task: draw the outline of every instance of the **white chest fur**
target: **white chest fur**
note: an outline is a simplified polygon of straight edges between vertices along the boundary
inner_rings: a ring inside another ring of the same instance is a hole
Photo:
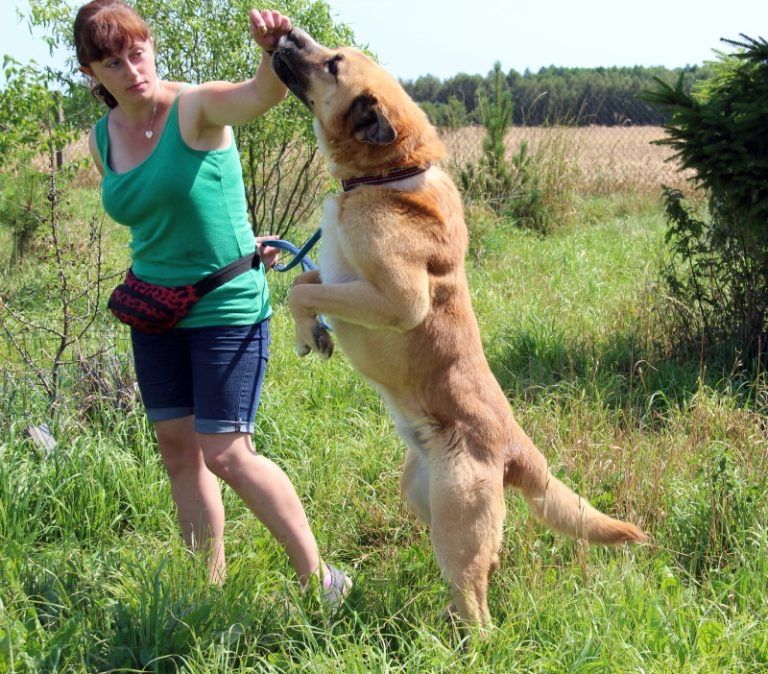
[[[319,260],[320,272],[322,282],[326,284],[351,282],[360,278],[344,255],[339,232],[339,209],[338,196],[332,195],[326,198],[323,205],[322,232]]]

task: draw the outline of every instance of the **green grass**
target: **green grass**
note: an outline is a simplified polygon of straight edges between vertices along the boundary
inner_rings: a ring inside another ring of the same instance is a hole
[[[604,510],[640,523],[653,536],[652,544],[630,550],[585,549],[532,523],[521,500],[510,492],[501,570],[495,576],[489,600],[497,627],[483,640],[463,641],[442,615],[449,596],[431,552],[428,534],[407,512],[397,491],[403,449],[375,392],[356,375],[340,352],[329,362],[294,357],[292,328],[284,303],[291,278],[271,276],[275,304],[273,353],[254,440],[261,451],[278,462],[294,480],[326,558],[353,572],[355,587],[345,608],[328,616],[311,596],[299,596],[287,559],[266,531],[226,489],[229,574],[223,589],[208,588],[201,563],[186,554],[178,534],[167,481],[141,409],[118,410],[104,398],[86,412],[75,371],[52,425],[60,444],[48,459],[26,439],[26,425],[50,420],[50,411],[6,344],[7,364],[0,371],[0,672],[180,671],[198,674],[261,672],[758,672],[768,670],[768,499],[765,379],[730,376],[729,364],[668,359],[654,316],[651,287],[663,246],[663,220],[657,207],[631,208],[621,199],[584,202],[576,225],[546,239],[500,224],[482,227],[473,243],[481,252],[468,266],[473,299],[491,364],[518,419],[548,457],[555,472]],[[13,279],[29,309],[44,315],[50,269],[39,263],[17,271]],[[96,335],[127,357],[125,333],[105,326]]]

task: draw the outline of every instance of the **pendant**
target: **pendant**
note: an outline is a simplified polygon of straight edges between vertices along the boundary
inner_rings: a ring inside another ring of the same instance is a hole
[[[153,136],[154,135],[152,130],[146,130],[145,133],[145,135],[147,139],[151,139]]]

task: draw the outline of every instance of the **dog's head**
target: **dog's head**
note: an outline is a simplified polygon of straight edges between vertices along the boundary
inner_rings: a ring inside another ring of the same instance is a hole
[[[397,166],[423,165],[441,159],[446,151],[423,111],[409,97],[397,80],[360,51],[349,48],[330,49],[318,44],[303,31],[295,28],[280,40],[277,51],[272,57],[272,68],[279,78],[315,115],[314,127],[321,150],[329,161],[332,173],[340,179],[362,174],[383,173]]]

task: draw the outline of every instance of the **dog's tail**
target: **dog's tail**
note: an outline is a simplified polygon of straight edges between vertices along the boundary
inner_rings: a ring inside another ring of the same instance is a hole
[[[575,539],[582,539],[594,544],[609,545],[618,545],[626,542],[637,543],[645,541],[646,537],[640,529],[634,525],[614,519],[598,511],[549,472],[546,459],[527,437],[524,453],[528,455],[516,461],[507,469],[508,482],[520,489],[535,517],[551,528]]]

